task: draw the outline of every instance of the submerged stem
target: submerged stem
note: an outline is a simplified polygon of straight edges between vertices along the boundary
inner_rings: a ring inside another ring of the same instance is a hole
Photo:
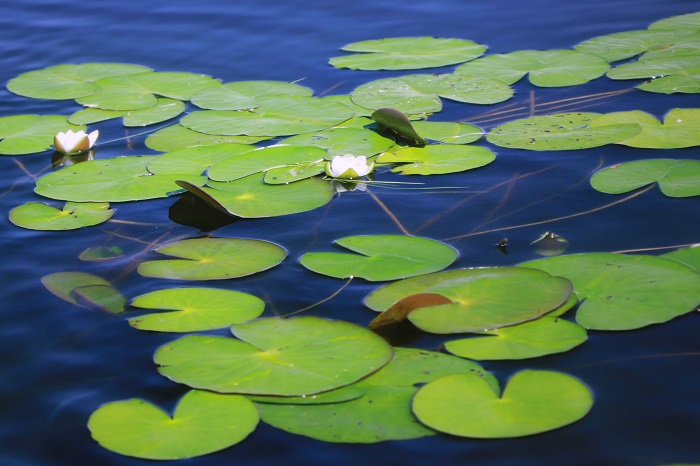
[[[342,292],[352,281],[355,277],[351,275],[345,283],[337,290],[329,296],[320,301],[308,306],[293,312],[287,314],[280,317],[287,317],[301,313],[311,309],[320,305],[332,299]]]

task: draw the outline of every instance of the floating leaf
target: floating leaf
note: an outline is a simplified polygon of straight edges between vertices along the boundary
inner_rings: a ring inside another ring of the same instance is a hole
[[[699,30],[700,12],[674,16],[656,21],[649,26],[649,29],[657,30],[680,29]]]
[[[154,359],[163,375],[177,382],[200,388],[222,392],[294,396],[309,395],[348,385],[384,366],[393,357],[393,349],[382,339],[367,329],[342,321],[332,321],[315,317],[301,317],[292,319],[266,318],[232,326],[232,332],[238,339],[224,337],[191,335],[167,344],[157,350]]]
[[[633,147],[665,149],[690,147],[700,145],[700,109],[685,109],[675,108],[666,114],[663,124],[653,116],[645,112],[639,110],[609,113],[598,117],[589,123],[588,128],[621,124],[639,124],[641,132],[630,138],[615,143]]]
[[[629,330],[667,321],[694,310],[700,302],[700,274],[691,268],[675,261],[660,257],[637,255],[625,255],[609,253],[588,253],[560,256],[526,262],[522,266],[544,270],[554,275],[568,278],[573,284],[575,293],[581,301],[576,316],[576,322],[589,329],[602,330]]]
[[[356,156],[362,155],[369,157],[381,153],[394,145],[394,141],[365,128],[343,127],[336,127],[311,133],[307,133],[287,138],[281,141],[281,144],[285,144],[299,146],[315,146],[326,150],[325,159],[329,160],[338,155],[352,154]]]
[[[57,272],[42,277],[41,282],[51,293],[68,302],[82,307],[104,311],[114,314],[124,311],[125,299],[107,280],[91,274],[82,272]]]
[[[201,108],[215,110],[238,110],[253,109],[259,105],[256,97],[268,95],[312,96],[313,90],[297,84],[277,81],[241,81],[228,83],[222,85],[201,90],[192,96],[192,103]]]
[[[659,187],[664,194],[671,197],[688,197],[700,195],[700,161],[692,160],[651,159],[628,162],[603,169],[595,173],[590,180],[592,187],[598,191],[610,194],[618,194],[625,193],[652,183],[659,182]]]
[[[218,238],[204,237],[177,241],[156,249],[154,252],[180,258],[176,259],[146,261],[141,263],[138,268],[138,273],[147,277],[187,280],[203,280],[226,279],[246,276],[272,268],[284,260],[287,254],[285,249],[273,243],[260,240],[233,238]]]
[[[131,64],[109,63],[88,63],[84,64],[67,64],[54,66],[25,73],[9,81],[7,86],[10,91],[23,96],[41,99],[73,99],[91,95],[100,91],[101,87],[93,83],[105,77],[133,74],[147,72],[149,68]]]
[[[676,261],[682,263],[691,267],[700,273],[700,248],[697,244],[692,246],[667,253],[662,255],[662,257]]]
[[[531,435],[556,429],[572,423],[584,417],[592,407],[593,399],[590,390],[576,378],[562,373],[547,371],[524,370],[515,374],[501,394],[490,386],[486,380],[475,374],[464,374],[445,376],[427,384],[420,389],[413,400],[413,411],[420,421],[436,430],[461,437],[484,438],[507,438]]]
[[[92,160],[70,166],[46,175],[37,180],[35,193],[50,198],[76,202],[120,202],[165,197],[180,189],[175,183],[176,180],[185,180],[192,184],[201,185],[206,181],[205,177],[182,174],[153,175],[146,167],[155,158],[150,156],[129,156],[100,160]]]
[[[495,267],[494,268],[464,269],[439,272],[398,281],[376,290],[365,298],[365,305],[376,311],[384,311],[405,297],[420,293],[435,293],[448,299],[453,303],[417,308],[407,316],[412,323],[423,330],[433,333],[477,332],[532,320],[552,311],[567,301],[572,289],[571,283],[563,278],[546,274],[528,274],[525,269],[513,267]]]
[[[122,257],[124,254],[122,249],[117,246],[110,247],[104,246],[97,246],[88,248],[80,253],[78,257],[80,260],[94,262],[110,260]]]
[[[427,141],[418,134],[410,121],[404,113],[392,108],[381,108],[372,113],[371,118],[400,137],[404,138],[421,145],[427,144]]]
[[[439,142],[445,144],[466,144],[477,141],[483,136],[484,132],[479,128],[473,125],[455,122],[446,122],[422,121],[413,122],[414,128],[427,139]]]
[[[378,331],[385,327],[389,327],[403,323],[411,312],[416,309],[423,307],[435,306],[452,303],[452,301],[441,295],[433,293],[420,293],[408,296],[398,301],[370,322],[369,327],[374,331]]]
[[[225,159],[245,153],[257,149],[257,147],[249,144],[231,143],[223,143],[221,144],[189,147],[171,151],[165,154],[156,157],[148,163],[147,168],[149,172],[157,175],[170,174],[175,174],[202,175],[208,168]]]
[[[524,50],[503,54],[491,55],[456,67],[455,73],[473,76],[484,76],[495,78],[508,84],[513,84],[528,74],[530,82],[534,85],[542,87],[558,87],[582,84],[604,75],[611,68],[606,60],[598,56],[571,50]]]
[[[311,162],[298,163],[292,166],[286,166],[269,169],[265,172],[264,181],[267,184],[288,184],[319,175],[325,172],[325,168],[326,162],[322,160],[318,160]]]
[[[487,140],[497,146],[541,151],[546,150],[569,150],[593,148],[628,139],[639,133],[641,129],[637,123],[614,124],[594,127],[588,125],[601,114],[586,112],[578,112],[529,117],[509,122],[494,128],[487,136]]]
[[[52,148],[55,134],[69,130],[77,131],[86,128],[68,123],[66,116],[50,115],[43,116],[35,115],[15,115],[17,116],[0,117],[0,154],[9,155],[21,155],[46,151]]]
[[[449,341],[445,343],[445,349],[449,352],[461,357],[477,360],[515,360],[538,357],[551,354],[565,352],[587,341],[587,334],[585,329],[579,325],[562,319],[545,316],[538,319],[520,324],[482,332],[478,332],[481,336]]]
[[[173,125],[157,131],[149,135],[146,139],[145,143],[147,147],[153,150],[163,152],[169,152],[187,147],[213,145],[227,143],[254,144],[269,138],[265,137],[237,136],[230,136],[210,135],[191,130],[180,125]]]
[[[592,54],[600,56],[609,62],[624,60],[646,52],[651,50],[664,49],[692,33],[691,31],[679,30],[672,31],[658,30],[637,30],[617,33],[596,37],[585,41],[576,45],[575,50],[581,52]]]
[[[263,421],[291,433],[307,436],[321,441],[351,443],[374,443],[382,441],[418,438],[436,433],[418,422],[411,412],[411,399],[417,390],[416,386],[450,374],[475,373],[498,386],[493,376],[473,362],[436,352],[404,348],[395,348],[396,353],[391,362],[375,373],[353,385],[365,392],[362,397],[339,403],[292,405],[257,403]]]
[[[675,56],[652,59],[647,59],[621,65],[609,71],[606,76],[616,80],[637,79],[653,78],[651,81],[638,86],[642,90],[666,94],[675,93],[700,93],[700,55],[691,55],[689,56]]]
[[[155,460],[172,460],[196,457],[225,449],[244,440],[256,427],[259,421],[259,415],[253,403],[244,397],[237,395],[225,395],[195,390],[190,390],[179,402],[172,417],[161,409],[142,399],[132,399],[108,403],[97,409],[89,418],[88,425],[93,438],[104,448],[126,456]]]
[[[319,161],[324,159],[327,152],[319,147],[288,145],[276,145],[259,148],[254,151],[247,151],[234,157],[227,158],[213,165],[208,171],[209,179],[216,181],[233,181],[274,168]]]
[[[392,169],[393,172],[408,175],[428,175],[452,173],[474,169],[487,165],[495,160],[495,154],[485,147],[460,145],[430,145],[423,147],[408,147],[393,151],[384,152],[375,162],[388,164],[399,163],[403,164]]]
[[[194,332],[227,327],[235,323],[242,323],[260,316],[264,309],[265,304],[261,299],[249,294],[231,290],[210,288],[174,288],[153,291],[134,298],[130,305],[135,307],[147,309],[162,309],[176,311],[149,314],[129,319],[129,323],[132,327],[142,330],[149,330],[165,332]]]
[[[469,61],[483,54],[487,47],[468,40],[425,37],[405,37],[401,38],[390,38],[357,42],[344,46],[341,50],[360,53],[331,58],[328,63],[338,68],[343,68],[367,70],[403,70],[439,67]]]
[[[185,111],[185,104],[179,100],[159,98],[154,106],[143,110],[123,111],[105,110],[97,108],[89,108],[78,111],[69,117],[69,121],[74,124],[89,124],[116,118],[123,117],[123,124],[127,127],[136,127],[145,126],[166,121],[179,115]]]
[[[307,253],[300,258],[300,264],[314,272],[338,278],[360,277],[370,281],[382,281],[393,280],[442,270],[456,260],[458,254],[455,249],[445,244],[425,238],[397,235],[357,235],[338,239],[334,243],[359,254],[327,252]]]
[[[70,230],[99,224],[106,221],[113,216],[114,210],[109,208],[109,203],[79,203],[67,202],[62,211],[43,203],[35,202],[30,202],[14,208],[10,211],[9,220],[14,224],[20,227],[35,230]]]
[[[335,101],[311,97],[283,96],[263,96],[258,98],[259,106],[252,111],[205,110],[192,112],[181,120],[182,125],[193,130],[208,134],[221,135],[232,135],[265,136],[269,137],[291,135],[322,130],[336,125],[352,117],[355,113],[348,106]]]

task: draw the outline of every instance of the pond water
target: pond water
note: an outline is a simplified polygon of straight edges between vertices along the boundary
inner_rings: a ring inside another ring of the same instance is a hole
[[[184,71],[208,74],[223,81],[258,80],[299,81],[319,94],[347,94],[361,84],[397,73],[339,70],[326,63],[347,43],[384,37],[433,36],[469,39],[487,45],[491,54],[518,50],[568,48],[595,36],[643,28],[658,19],[696,11],[697,1],[621,0],[580,2],[491,0],[487,2],[367,0],[329,4],[301,0],[244,2],[157,0],[144,3],[96,0],[87,4],[49,0],[27,0],[4,5],[0,16],[1,82],[25,72],[63,63],[118,62],[139,64],[161,71]],[[174,285],[164,280],[141,278],[134,269],[153,247],[173,239],[203,235],[201,229],[176,223],[176,198],[117,205],[116,222],[70,232],[44,232],[19,229],[6,219],[11,208],[38,198],[33,192],[35,177],[52,169],[49,152],[34,155],[0,157],[0,216],[4,287],[0,336],[0,464],[11,466],[139,465],[149,463],[108,452],[92,440],[85,423],[92,412],[106,402],[139,397],[170,410],[187,389],[158,375],[151,359],[156,348],[176,338],[173,334],[135,331],[126,324],[126,317],[91,311],[62,301],[43,288],[40,278],[53,272],[82,271],[105,277],[127,298]],[[569,239],[568,253],[649,249],[698,243],[698,199],[670,199],[653,190],[619,205],[576,216],[612,202],[611,197],[591,190],[587,178],[597,168],[638,158],[636,150],[615,144],[581,151],[537,152],[501,149],[481,141],[498,155],[489,168],[423,180],[429,191],[371,188],[392,216],[368,192],[345,193],[321,209],[285,217],[237,221],[212,231],[213,236],[265,239],[283,245],[290,253],[284,265],[252,277],[210,285],[253,293],[266,301],[266,315],[285,315],[326,298],[343,284],[339,280],[313,275],[298,264],[298,257],[312,250],[329,250],[333,240],[352,234],[402,233],[398,223],[410,233],[449,242],[461,255],[452,267],[513,265],[538,257],[530,243],[548,230]],[[182,462],[189,465],[259,464],[271,465],[576,464],[644,465],[700,462],[698,447],[700,322],[695,312],[666,323],[628,332],[591,332],[587,343],[571,352],[532,360],[483,364],[503,382],[521,368],[560,370],[580,378],[594,391],[595,407],[582,421],[553,432],[518,439],[483,441],[446,436],[365,445],[326,443],[285,433],[263,423],[245,442],[218,453]],[[693,94],[664,95],[632,91],[592,101],[581,97],[631,88],[635,83],[602,78],[574,88],[540,89],[523,82],[515,84],[516,96],[501,107],[515,103],[520,110],[499,120],[482,116],[494,108],[448,102],[434,120],[468,122],[487,128],[528,113],[533,95],[540,113],[556,108],[605,112],[639,109],[660,117],[673,107],[700,107],[700,98]],[[375,315],[360,303],[377,285],[357,279],[334,298],[306,313],[366,325]],[[98,124],[101,142],[132,137],[98,146],[96,158],[151,154],[138,130],[125,130],[117,121]],[[21,97],[0,89],[0,116],[23,114],[69,114],[79,109],[76,104]],[[80,261],[77,256],[89,246],[119,246],[125,258],[96,264]],[[698,159],[697,149],[679,149],[669,157]],[[508,237],[508,255],[493,245]],[[382,172],[383,179],[403,182],[407,178]],[[646,150],[649,158],[667,156],[663,150]],[[429,338],[416,346],[439,349]]]

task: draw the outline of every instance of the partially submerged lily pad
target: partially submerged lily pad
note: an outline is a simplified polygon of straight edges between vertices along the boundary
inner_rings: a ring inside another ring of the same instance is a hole
[[[14,224],[20,227],[35,230],[71,230],[103,223],[112,217],[114,210],[109,208],[109,203],[78,203],[70,202],[66,203],[62,210],[56,208],[40,202],[30,202],[14,208],[10,211],[9,220]]]
[[[429,175],[453,173],[474,169],[487,165],[495,160],[495,154],[485,147],[464,145],[429,145],[424,147],[407,147],[385,152],[375,161],[380,164],[400,164],[392,169],[392,172],[408,175]]]
[[[372,113],[371,118],[385,128],[389,130],[400,138],[407,139],[415,144],[424,145],[428,142],[417,133],[413,125],[406,115],[398,110],[391,108],[380,108]]]
[[[590,180],[591,186],[598,191],[610,194],[621,194],[637,189],[652,183],[658,183],[661,191],[666,195],[672,197],[688,197],[700,195],[700,160],[650,159],[633,161],[605,168],[595,173]]]
[[[113,286],[110,282],[96,275],[82,272],[57,272],[42,277],[41,282],[51,293],[68,302],[85,308],[104,311],[113,314],[117,314],[123,311],[126,300]]]
[[[58,132],[85,130],[84,126],[70,124],[65,116],[53,115],[15,115],[17,116],[0,117],[0,154],[7,155],[21,155],[42,152],[52,148],[55,136]]]

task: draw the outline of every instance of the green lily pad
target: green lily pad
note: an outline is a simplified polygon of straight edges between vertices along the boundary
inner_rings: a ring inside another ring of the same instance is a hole
[[[174,174],[202,175],[208,168],[225,159],[245,153],[257,149],[257,147],[249,144],[231,143],[220,143],[222,144],[189,147],[175,150],[156,157],[148,163],[147,168],[149,172],[157,175]]]
[[[195,390],[190,390],[179,402],[172,417],[161,409],[142,399],[132,399],[107,403],[93,412],[88,421],[88,427],[93,437],[102,447],[120,454],[133,457],[154,460],[172,460],[196,457],[222,450],[243,441],[256,428],[259,421],[259,415],[253,403],[240,395],[225,395]]]
[[[466,144],[477,141],[484,135],[484,131],[476,126],[468,124],[455,122],[446,122],[424,121],[423,120],[413,122],[414,129],[421,134],[424,138],[446,144]]]
[[[372,113],[371,118],[384,127],[401,138],[407,139],[415,144],[424,145],[429,142],[426,140],[417,133],[411,122],[405,114],[393,108],[381,108]]]
[[[636,30],[610,34],[593,38],[580,43],[575,46],[575,50],[582,52],[601,56],[609,62],[624,60],[649,51],[667,48],[669,45],[681,40],[685,37],[691,35],[693,31],[681,30]]]
[[[494,128],[487,136],[487,140],[497,146],[540,151],[549,150],[573,150],[597,147],[631,138],[642,130],[637,123],[628,123],[589,127],[589,123],[601,115],[597,113],[582,112],[530,117],[509,122]]]
[[[92,160],[66,167],[37,179],[35,193],[49,198],[77,202],[121,202],[166,197],[180,189],[175,180],[185,180],[192,184],[204,185],[206,177],[183,174],[173,174],[155,175],[148,171],[147,166],[155,158],[151,156],[130,156],[99,160]]]
[[[70,303],[93,310],[100,310],[113,314],[117,314],[123,311],[126,300],[108,281],[98,276],[82,272],[57,272],[42,277],[40,282],[53,294]]]
[[[338,68],[343,68],[367,70],[402,70],[438,67],[465,62],[481,56],[487,47],[468,40],[427,37],[404,37],[400,38],[390,38],[357,42],[344,46],[341,50],[359,53],[331,58],[328,63]]]
[[[275,266],[284,260],[287,254],[286,250],[277,244],[260,240],[233,238],[218,238],[205,237],[182,240],[174,242],[154,250],[157,253],[180,258],[176,259],[145,261],[138,266],[138,273],[143,276],[160,278],[186,280],[205,280],[226,279],[246,276],[266,270]]]
[[[300,258],[300,263],[308,269],[318,273],[338,278],[360,277],[370,281],[385,281],[425,274],[442,270],[456,260],[458,254],[455,249],[445,244],[425,238],[397,235],[357,235],[338,239],[334,243],[359,254],[327,252],[307,253]]]
[[[674,93],[700,93],[700,55],[684,55],[642,60],[621,65],[607,72],[608,77],[616,80],[639,79],[646,79],[651,78],[652,80],[637,87],[645,91],[669,94]]]
[[[79,254],[78,258],[81,260],[91,262],[98,262],[116,259],[124,256],[124,251],[120,247],[116,246],[109,247],[107,246],[94,246],[86,249]]]
[[[278,95],[311,96],[313,91],[297,84],[277,81],[242,81],[227,83],[222,85],[201,90],[194,94],[191,99],[192,103],[203,109],[220,110],[238,110],[253,109],[259,105],[256,97],[267,95]]]
[[[587,331],[579,325],[559,318],[554,318],[547,315],[535,320],[516,325],[483,332],[478,332],[481,336],[449,341],[445,343],[445,349],[449,352],[461,357],[477,360],[515,360],[539,357],[546,355],[565,352],[587,341]]]
[[[150,149],[161,152],[169,152],[184,148],[198,146],[214,145],[226,143],[253,144],[270,138],[267,137],[237,136],[232,136],[210,135],[191,130],[178,124],[164,128],[153,133],[148,136],[145,141],[145,145]]]
[[[535,319],[556,309],[568,300],[572,290],[571,283],[566,279],[546,273],[542,274],[523,273],[526,269],[511,267],[496,267],[492,268],[466,269],[446,271],[405,279],[379,288],[365,298],[365,305],[376,311],[384,311],[403,298],[420,293],[438,294],[449,299],[452,303],[416,308],[408,316],[409,320],[420,329],[433,333],[477,332],[516,324]]]
[[[523,50],[504,54],[491,55],[456,67],[455,73],[473,76],[486,76],[500,80],[508,84],[513,84],[528,74],[530,82],[534,85],[542,87],[557,87],[579,85],[590,81],[604,75],[611,67],[605,59],[595,55],[569,50]]]
[[[656,21],[649,26],[649,29],[657,30],[666,29],[682,29],[699,30],[700,12],[692,13],[674,16]]]
[[[56,208],[40,202],[30,202],[14,208],[10,211],[9,220],[14,224],[23,228],[35,230],[71,230],[103,223],[113,216],[114,210],[109,208],[109,203],[79,203],[67,202],[62,211]]]
[[[700,247],[697,245],[693,245],[693,246],[681,249],[664,254],[660,257],[663,257],[669,259],[682,263],[691,267],[700,273]]]
[[[74,124],[89,124],[121,117],[123,117],[123,124],[127,127],[139,127],[159,123],[176,117],[185,111],[185,104],[181,101],[172,99],[158,98],[154,106],[143,110],[121,111],[109,110],[105,110],[97,108],[86,108],[75,113],[69,117],[69,121]]]
[[[268,137],[292,135],[322,130],[336,125],[354,116],[353,110],[346,105],[336,101],[310,97],[278,95],[274,96],[262,96],[257,99],[259,106],[250,111],[210,110],[195,111],[183,118],[180,123],[184,126],[193,130],[208,134],[219,135],[233,135],[264,136]]]
[[[322,160],[315,160],[317,161],[298,163],[292,166],[286,166],[269,169],[265,172],[264,181],[267,184],[275,184],[279,185],[292,183],[319,175],[325,172],[326,161]]]
[[[662,257],[605,253],[586,253],[553,257],[526,262],[520,266],[537,268],[555,275],[568,278],[573,284],[575,293],[581,301],[576,316],[576,322],[589,329],[604,330],[629,330],[664,322],[694,310],[700,302],[700,274],[688,266]]]
[[[398,150],[385,152],[375,162],[382,164],[389,164],[400,163],[402,164],[392,169],[392,172],[408,175],[428,175],[454,173],[474,169],[487,165],[495,160],[495,154],[487,148],[479,146],[455,145],[430,145],[423,147],[406,147]]]
[[[688,197],[700,195],[700,161],[694,160],[651,159],[628,162],[603,169],[595,173],[590,180],[592,187],[598,191],[610,194],[619,194],[628,192],[653,183],[659,183],[659,187],[664,194],[671,197]]]
[[[279,143],[284,145],[307,146],[312,146],[321,148],[326,150],[325,159],[328,160],[337,155],[352,154],[358,156],[363,155],[369,157],[381,153],[394,145],[394,141],[365,128],[343,127],[337,127],[311,133],[307,133],[294,136],[284,139]]]
[[[556,429],[570,424],[583,418],[591,409],[593,402],[592,392],[576,378],[559,372],[524,370],[515,374],[501,394],[475,373],[445,376],[427,384],[420,389],[413,400],[413,411],[421,422],[439,431],[458,436],[476,438],[507,438],[527,436]]]
[[[615,142],[629,147],[664,149],[692,147],[700,145],[700,109],[694,108],[686,109],[674,108],[666,114],[663,124],[653,116],[645,112],[639,110],[609,113],[598,117],[589,123],[588,128],[621,124],[638,124],[642,131],[631,138]]]
[[[393,357],[393,349],[383,339],[367,329],[342,321],[332,321],[315,317],[290,318],[266,318],[232,326],[232,333],[239,339],[222,337],[191,335],[167,344],[157,350],[154,357],[160,373],[177,382],[218,392],[291,396],[311,395],[350,384],[381,368]]]
[[[54,99],[58,100],[79,98],[98,93],[102,88],[94,82],[106,77],[125,75],[147,72],[149,68],[131,64],[109,63],[87,63],[85,64],[64,64],[24,73],[8,82],[7,86],[10,91],[16,94],[28,97],[42,99]]]
[[[502,102],[512,97],[513,91],[508,85],[494,78],[488,77],[477,77],[458,74],[416,74],[393,78],[386,78],[363,84],[352,91],[351,98],[356,104],[370,109],[393,108],[407,115],[431,114],[442,110],[441,97],[460,102],[476,104],[492,104]]]
[[[17,116],[0,117],[0,154],[7,155],[21,155],[46,151],[53,147],[54,137],[58,132],[85,130],[85,127],[70,124],[65,116],[51,115],[40,116],[36,115],[15,115]]]
[[[446,375],[465,373],[475,373],[494,384],[494,390],[498,387],[494,377],[473,362],[440,353],[416,349],[396,348],[394,359],[381,369],[351,386],[361,388],[364,392],[363,396],[345,402],[335,403],[295,405],[256,403],[264,422],[291,433],[302,435],[326,442],[359,443],[374,443],[382,441],[418,438],[436,434],[433,430],[422,425],[411,413],[411,400],[417,390],[416,385],[426,383]]]
[[[129,319],[129,324],[136,329],[166,332],[194,332],[227,327],[236,323],[242,323],[260,316],[264,309],[265,304],[261,299],[249,294],[231,290],[210,288],[173,288],[153,291],[139,296],[132,300],[131,305],[138,308],[149,309],[165,309],[175,311],[149,314]]]
[[[667,58],[675,56],[696,56],[700,54],[700,31],[695,31],[688,35],[687,33],[691,31],[681,30],[676,30],[675,33],[687,34],[673,40],[671,44],[666,44],[654,49],[648,51],[641,56],[639,60],[645,60]]]
[[[88,107],[119,111],[147,109],[156,105],[158,96],[185,101],[189,100],[195,93],[203,89],[215,86],[220,86],[221,82],[208,76],[198,74],[181,72],[159,72],[151,71],[142,73],[103,78],[95,82],[101,89],[98,93],[76,99],[78,103]]]

